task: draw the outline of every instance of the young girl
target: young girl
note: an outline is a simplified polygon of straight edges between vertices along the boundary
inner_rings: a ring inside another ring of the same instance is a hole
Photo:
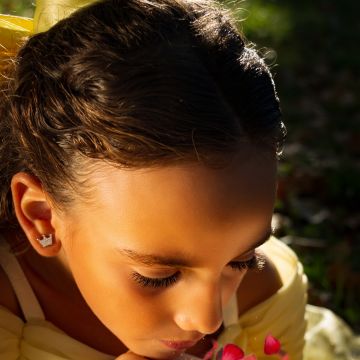
[[[19,49],[11,71],[3,66],[1,118],[0,209],[1,248],[0,257],[0,359],[94,359],[135,358],[174,359],[185,353],[203,356],[215,338],[222,343],[233,342],[262,359],[272,359],[263,354],[264,337],[270,333],[279,339],[292,360],[302,359],[305,327],[306,279],[297,258],[290,249],[271,236],[271,221],[276,189],[277,156],[281,150],[285,132],[280,117],[279,104],[269,70],[255,51],[247,46],[226,12],[212,2],[201,0],[104,0],[85,6],[59,22],[77,6],[70,3],[55,7],[49,3],[39,3],[34,27],[39,30]],[[3,59],[11,59],[20,39],[33,25],[10,17],[3,17]]]

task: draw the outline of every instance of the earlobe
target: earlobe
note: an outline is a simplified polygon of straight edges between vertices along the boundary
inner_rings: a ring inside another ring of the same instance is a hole
[[[27,237],[33,247],[40,255],[48,257],[57,255],[61,247],[61,243],[55,238],[55,230],[52,225],[52,207],[50,202],[44,191],[40,182],[35,176],[22,172],[14,175],[11,184],[11,188],[15,212],[19,223]],[[49,241],[44,241],[44,235],[49,239],[51,234],[51,245]]]

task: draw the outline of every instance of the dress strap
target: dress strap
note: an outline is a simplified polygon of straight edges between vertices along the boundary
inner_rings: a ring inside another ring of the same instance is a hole
[[[45,320],[45,316],[37,299],[26,277],[15,256],[10,251],[9,247],[3,238],[2,239],[0,235],[0,265],[3,269],[7,275],[11,283],[16,295],[25,318],[28,322],[31,319],[40,319]]]
[[[238,322],[238,315],[237,296],[237,292],[234,293],[234,294],[227,305],[223,310],[223,322],[225,327],[235,324]]]

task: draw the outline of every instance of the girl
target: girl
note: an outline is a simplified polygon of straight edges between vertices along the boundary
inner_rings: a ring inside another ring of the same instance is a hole
[[[171,359],[186,353],[203,356],[215,338],[223,343],[234,342],[262,358],[264,337],[270,332],[279,339],[292,360],[301,359],[305,326],[306,280],[296,257],[291,250],[271,236],[271,220],[275,197],[277,157],[281,149],[285,132],[280,117],[279,104],[269,70],[256,52],[247,46],[226,12],[217,5],[205,0],[105,0],[83,7],[45,31],[46,27],[73,9],[44,3],[38,4],[35,28],[39,30],[19,49],[12,70],[4,69],[0,130],[1,184],[0,352],[3,359],[112,359],[116,357]],[[11,35],[5,58],[22,33],[15,19],[4,18],[8,23],[6,39]]]

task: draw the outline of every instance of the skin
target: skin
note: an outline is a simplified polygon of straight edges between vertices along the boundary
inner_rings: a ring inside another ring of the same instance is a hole
[[[269,231],[276,192],[276,157],[249,144],[244,144],[237,155],[224,169],[214,169],[195,163],[136,170],[121,170],[99,162],[85,183],[91,188],[91,201],[85,201],[78,197],[67,211],[58,210],[37,180],[25,173],[15,175],[12,182],[12,190],[17,218],[33,248],[20,262],[37,291],[37,296],[44,305],[46,317],[57,323],[61,323],[63,329],[74,336],[82,331],[79,324],[84,318],[86,325],[99,321],[113,334],[106,349],[117,347],[110,345],[114,338],[122,339],[117,348],[118,354],[129,349],[127,356],[137,359],[143,356],[160,359],[175,358],[181,353],[163,345],[162,340],[198,340],[217,331],[222,322],[222,311],[233,294],[241,288],[245,299],[252,290],[248,285],[244,290],[241,284],[250,270],[234,270],[229,266],[229,262],[249,260],[254,254],[254,249]],[[189,264],[172,266],[144,264],[129,257],[125,251],[181,258]],[[179,273],[179,278],[169,287],[154,288],[144,287],[134,279],[134,272],[150,278],[164,278]],[[43,249],[36,240],[43,233],[54,233],[55,244]],[[89,343],[96,337],[87,334]],[[98,337],[96,330],[101,328],[97,324],[93,333]]]

